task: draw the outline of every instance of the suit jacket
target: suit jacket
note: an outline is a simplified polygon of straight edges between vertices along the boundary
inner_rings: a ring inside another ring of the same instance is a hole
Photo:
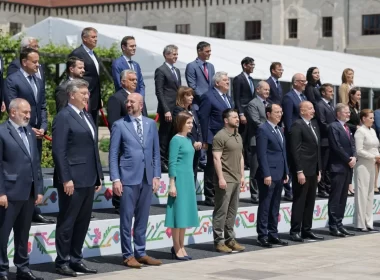
[[[196,60],[186,65],[185,75],[188,86],[194,90],[198,100],[200,100],[200,97],[211,89],[213,88],[212,78],[215,74],[215,70],[213,64],[207,62],[208,76],[208,80],[205,76],[203,62],[197,57]]]
[[[30,126],[25,127],[26,133],[25,131],[29,143],[30,155],[19,134],[10,122],[6,121],[0,125],[0,195],[6,194],[9,201],[25,201],[29,199],[32,189],[32,185],[34,188],[34,199],[43,194],[43,180],[40,163],[39,153],[37,147],[37,143],[35,135]]]
[[[256,136],[258,127],[262,124],[266,122],[267,118],[266,117],[265,111],[265,107],[262,101],[257,97],[253,98],[248,104],[245,109],[245,115],[247,119],[248,123],[248,137],[250,145],[251,146],[256,146]]]
[[[244,73],[243,72],[237,76],[233,79],[233,95],[235,104],[235,108],[238,110],[239,114],[243,114],[245,113],[244,109],[247,105],[256,95],[255,90],[255,86],[253,86],[254,88],[253,93],[247,79]],[[252,80],[252,85],[253,83],[253,79],[250,77]]]
[[[220,95],[218,91],[213,87],[211,90],[201,96],[201,101],[199,109],[199,115],[202,133],[204,143],[212,144],[214,135],[223,128],[224,124],[222,117],[223,110],[229,109],[227,105]],[[233,105],[229,96],[227,96],[232,109]]]
[[[9,65],[7,71],[7,77],[14,73],[18,71],[21,67],[20,59],[19,58],[15,58]],[[43,63],[42,65],[41,63],[39,67],[39,71],[41,78],[39,79],[41,79],[44,85],[45,85],[46,78],[45,77],[45,71]],[[37,74],[36,76],[38,77]]]
[[[305,89],[304,93],[308,101],[312,102],[315,108],[317,102],[320,100],[321,100],[322,97],[318,88],[315,86],[311,84],[308,84]]]
[[[111,181],[116,179],[120,179],[123,186],[128,185],[136,185],[141,184],[145,175],[149,184],[152,184],[153,178],[161,176],[160,150],[159,146],[158,133],[156,123],[152,120],[146,117],[142,116],[143,136],[143,143],[142,145],[133,124],[130,116],[129,115],[115,122],[112,129],[111,135],[109,156],[110,176]]]
[[[109,98],[107,106],[107,117],[110,131],[115,121],[125,117],[127,115],[127,111],[125,103],[129,95],[125,89],[122,88],[119,90]]]
[[[287,162],[286,147],[285,138],[283,133],[281,129],[279,130],[282,136],[283,142],[276,136],[274,130],[271,125],[267,121],[258,127],[257,134],[257,149],[258,169],[256,174],[256,178],[263,179],[263,178],[271,176],[273,181],[284,180],[289,173]]]
[[[299,119],[300,117],[299,105],[301,101],[296,92],[293,89],[290,91],[284,96],[282,104],[283,112],[283,120],[285,127],[285,129],[286,133],[290,133],[290,129],[295,120]]]
[[[351,132],[349,138],[344,128],[338,120],[332,122],[328,128],[328,138],[330,150],[329,161],[329,168],[330,172],[345,172],[352,171],[348,164],[350,161],[350,157],[356,157],[356,153],[355,140]]]
[[[357,127],[358,126],[359,126],[361,121],[360,118],[360,111],[359,109],[357,113],[355,110],[355,108],[349,105],[348,108],[349,106],[350,114],[350,118],[348,122],[347,120],[347,125],[350,129],[353,134],[355,134]]]
[[[4,101],[3,91],[4,81],[3,77],[4,69],[4,63],[2,58],[0,55],[0,100],[1,102]]]
[[[89,106],[90,110],[99,110],[101,107],[101,93],[100,76],[97,70],[96,66],[94,62],[90,56],[84,48],[82,44],[81,46],[73,50],[71,54],[70,53],[68,57],[74,56],[80,58],[84,60],[85,74],[84,72],[83,79],[89,83],[89,87],[88,89],[90,93]],[[93,52],[98,62],[100,61],[95,52]],[[99,73],[100,71],[100,64],[99,62]]]
[[[55,166],[54,173],[54,186],[61,187],[63,183],[72,180],[74,183],[74,188],[81,188],[98,186],[103,178],[102,167],[100,162],[97,139],[98,139],[97,130],[91,116],[85,111],[85,116],[90,123],[96,136],[94,138],[88,125],[71,106],[65,106],[56,116],[53,121],[52,130],[52,153]]]
[[[37,100],[35,99],[34,92],[29,82],[20,70],[8,76],[6,79],[4,87],[4,97],[5,105],[9,111],[9,105],[12,100],[16,98],[22,98],[28,101],[31,107],[31,113],[30,122],[29,122],[32,127],[40,129],[41,127],[46,132],[48,128],[47,113],[46,101],[45,96],[45,87],[41,79],[35,77],[35,83],[37,87],[38,94],[37,95]]]
[[[314,134],[310,128],[303,119],[298,119],[292,124],[291,133],[291,140],[290,145],[292,157],[293,159],[291,168],[294,174],[298,171],[303,171],[305,176],[311,176],[318,175],[320,170],[322,170],[320,148],[320,135],[318,126],[316,120],[312,119],[310,122],[317,137],[317,140]]]
[[[326,147],[324,146],[328,146],[328,128],[330,124],[336,120],[335,112],[333,108],[328,105],[324,100],[319,100],[316,104],[315,108],[316,116],[318,122],[321,138],[321,146]]]
[[[376,132],[377,135],[380,140],[380,109],[376,109],[374,112],[374,124]]]
[[[67,106],[68,101],[68,97],[66,92],[66,88],[67,84],[70,80],[68,79],[64,81],[61,84],[56,87],[55,91],[55,95],[56,111],[57,113],[66,106]]]
[[[118,58],[112,61],[112,75],[116,91],[120,90],[122,87],[120,81],[120,75],[122,71],[130,69],[130,67],[123,55]],[[136,61],[132,60],[133,68],[137,75],[137,86],[135,92],[139,93],[143,96],[145,97],[145,86],[142,73],[140,66]]]
[[[178,80],[174,78],[174,76],[171,70],[165,63],[159,67],[155,71],[155,92],[158,100],[158,104],[157,111],[159,114],[163,115],[168,112],[173,112],[173,110],[176,105],[176,100],[178,88],[181,86],[181,75],[179,69],[174,67],[178,78]]]
[[[272,77],[270,77],[265,81],[269,84],[270,88],[270,93],[268,99],[269,102],[270,100],[270,103],[275,104],[281,105],[282,103],[283,97],[283,93],[281,84],[279,81],[278,86],[278,88],[276,84],[273,80]]]
[[[187,136],[191,139],[192,143],[197,142],[202,142],[203,144],[203,139],[202,135],[201,128],[198,115],[198,111],[197,111],[193,108],[191,109],[191,113],[193,116],[193,127],[191,131]],[[174,120],[173,123],[173,127],[175,124],[176,117],[180,112],[184,111],[188,112],[187,110],[179,106],[175,106],[177,107],[174,107],[172,116]],[[175,135],[174,126],[172,129],[172,137]]]

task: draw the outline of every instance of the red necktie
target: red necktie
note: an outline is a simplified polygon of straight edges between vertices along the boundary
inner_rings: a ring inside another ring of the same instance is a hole
[[[204,64],[204,73],[207,80],[209,79],[207,65],[206,61]]]
[[[348,127],[345,123],[344,126],[344,127],[347,135],[350,140],[350,132]]]

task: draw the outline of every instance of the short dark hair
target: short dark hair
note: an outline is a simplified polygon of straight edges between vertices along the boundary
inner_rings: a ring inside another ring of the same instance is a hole
[[[176,116],[175,121],[175,129],[177,133],[182,132],[183,128],[184,127],[186,123],[189,118],[193,118],[193,116],[189,113],[185,111],[182,111]]]
[[[134,40],[136,39],[132,36],[125,36],[121,41],[121,49],[123,45],[124,46],[127,46],[127,42],[130,40]]]
[[[210,44],[204,41],[202,41],[198,43],[196,49],[197,47],[197,52],[200,51],[201,51],[206,47],[210,46]]]
[[[22,66],[22,61],[23,59],[27,59],[29,55],[29,54],[34,53],[40,54],[39,53],[38,51],[34,49],[29,47],[24,47],[26,48],[22,48],[20,52],[20,63]]]
[[[279,106],[282,110],[282,106],[279,104],[274,103],[272,104],[273,103],[268,103],[265,109],[265,115],[267,119],[268,117],[267,113],[268,115],[268,113],[272,113],[273,109],[273,107],[274,105]]]
[[[70,72],[69,68],[71,67],[75,67],[76,66],[76,62],[79,61],[84,62],[84,60],[80,58],[74,56],[70,56],[72,57],[69,57],[66,63],[66,73],[69,74]]]
[[[222,114],[222,118],[224,121],[224,119],[229,117],[231,113],[236,112],[234,113],[238,113],[238,112],[237,110],[232,108],[227,108],[229,109],[224,110]]]
[[[241,65],[243,69],[243,65],[250,64],[254,63],[254,59],[250,57],[246,57],[241,61]]]
[[[326,88],[329,87],[333,88],[335,87],[331,84],[329,83],[325,83],[321,85],[319,89],[321,95],[324,95],[321,93],[326,92]]]
[[[272,62],[270,66],[270,71],[272,74],[272,70],[275,70],[277,66],[281,66],[283,65],[279,62]]]

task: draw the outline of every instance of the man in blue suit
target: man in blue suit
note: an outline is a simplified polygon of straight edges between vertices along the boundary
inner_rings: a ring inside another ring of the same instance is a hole
[[[277,104],[281,105],[282,103],[283,97],[283,93],[281,84],[278,80],[282,77],[283,71],[284,71],[280,62],[273,62],[270,67],[271,76],[266,80],[270,87],[270,93],[268,99],[269,102],[273,104]]]
[[[204,186],[205,204],[209,206],[214,206],[214,193],[215,195],[213,180],[215,171],[214,167],[212,149],[213,138],[216,133],[224,127],[224,124],[222,116],[223,111],[230,108],[234,108],[231,98],[228,96],[229,86],[229,80],[227,72],[217,72],[212,79],[213,81],[214,87],[201,96],[201,101],[199,111],[199,116],[202,134],[203,136],[203,149],[207,150],[207,162],[204,175]]]
[[[212,78],[215,73],[214,65],[206,61],[210,59],[211,53],[211,47],[209,43],[202,41],[197,44],[197,52],[198,56],[194,61],[186,65],[185,75],[188,86],[195,91],[195,97],[192,103],[199,105],[201,100],[201,96],[208,91],[213,87]]]
[[[14,263],[17,268],[17,279],[43,280],[43,278],[34,276],[29,267],[28,246],[29,232],[32,220],[34,206],[42,202],[43,195],[43,183],[39,155],[36,138],[32,129],[28,124],[31,116],[31,108],[27,101],[20,98],[16,98],[11,101],[9,105],[9,120],[0,125],[0,280],[8,280],[7,276],[9,268],[9,263],[7,255],[7,247],[12,227],[14,232],[14,241],[15,245],[14,256]]]
[[[256,141],[258,165],[259,167],[256,176],[259,188],[259,201],[257,227],[258,238],[257,241],[260,246],[270,248],[273,244],[285,246],[289,244],[278,237],[278,220],[283,184],[288,182],[289,178],[289,173],[287,161],[285,138],[281,128],[277,125],[280,123],[282,115],[282,109],[280,105],[276,104],[269,104],[265,109],[267,121],[258,127]]]
[[[58,191],[59,199],[59,211],[56,228],[55,239],[57,254],[55,265],[57,273],[67,276],[76,277],[78,272],[83,273],[97,273],[97,270],[88,268],[82,261],[82,249],[90,222],[94,193],[101,189],[103,177],[98,148],[98,136],[96,126],[92,118],[88,113],[83,111],[88,102],[89,97],[88,82],[81,79],[75,79],[67,83],[66,90],[68,97],[68,105],[59,112],[54,119],[52,127],[52,151],[55,168],[53,182]]]
[[[121,246],[124,265],[134,268],[141,268],[142,264],[151,265],[160,265],[163,263],[147,255],[145,251],[146,241],[146,233],[149,216],[149,211],[151,203],[152,193],[157,191],[159,187],[161,174],[160,163],[160,151],[157,128],[155,122],[141,114],[143,106],[143,97],[137,93],[131,93],[127,98],[126,104],[128,113],[126,117],[115,122],[112,128],[111,133],[109,157],[110,178],[113,183],[113,192],[120,197],[120,218]],[[132,220],[134,216],[133,230],[134,250],[132,249],[131,236]]]
[[[4,65],[3,59],[0,55],[0,96],[1,108],[1,112],[4,112],[6,108],[5,107],[3,92],[3,85],[4,81],[3,77]]]
[[[338,103],[335,108],[335,111],[337,120],[329,125],[328,130],[328,141],[330,149],[329,160],[329,167],[331,183],[331,191],[328,203],[329,224],[330,234],[333,236],[342,237],[354,235],[354,233],[348,232],[343,226],[342,222],[344,215],[347,199],[349,186],[352,182],[353,169],[356,163],[356,153],[355,140],[346,123],[350,118],[350,111],[348,105]]]
[[[293,88],[285,95],[282,102],[283,114],[283,123],[285,127],[285,136],[287,140],[287,145],[291,144],[290,143],[291,126],[296,120],[300,118],[299,104],[303,101],[307,100],[303,92],[305,90],[306,80],[305,76],[300,73],[296,73],[292,78],[292,84]],[[284,199],[288,201],[292,201],[293,197],[292,193],[292,189],[288,183],[284,185],[285,192]],[[288,162],[291,166],[291,159],[289,156],[290,163]],[[286,148],[290,151],[290,146]]]

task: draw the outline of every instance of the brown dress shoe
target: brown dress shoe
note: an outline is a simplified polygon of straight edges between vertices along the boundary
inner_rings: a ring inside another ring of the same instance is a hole
[[[136,260],[141,264],[156,266],[158,266],[162,264],[162,261],[158,260],[146,255],[146,256],[141,257]]]
[[[131,268],[133,268],[140,269],[142,266],[142,264],[138,262],[135,258],[135,257],[132,256],[130,257],[129,258],[124,260],[123,263],[125,265]]]

